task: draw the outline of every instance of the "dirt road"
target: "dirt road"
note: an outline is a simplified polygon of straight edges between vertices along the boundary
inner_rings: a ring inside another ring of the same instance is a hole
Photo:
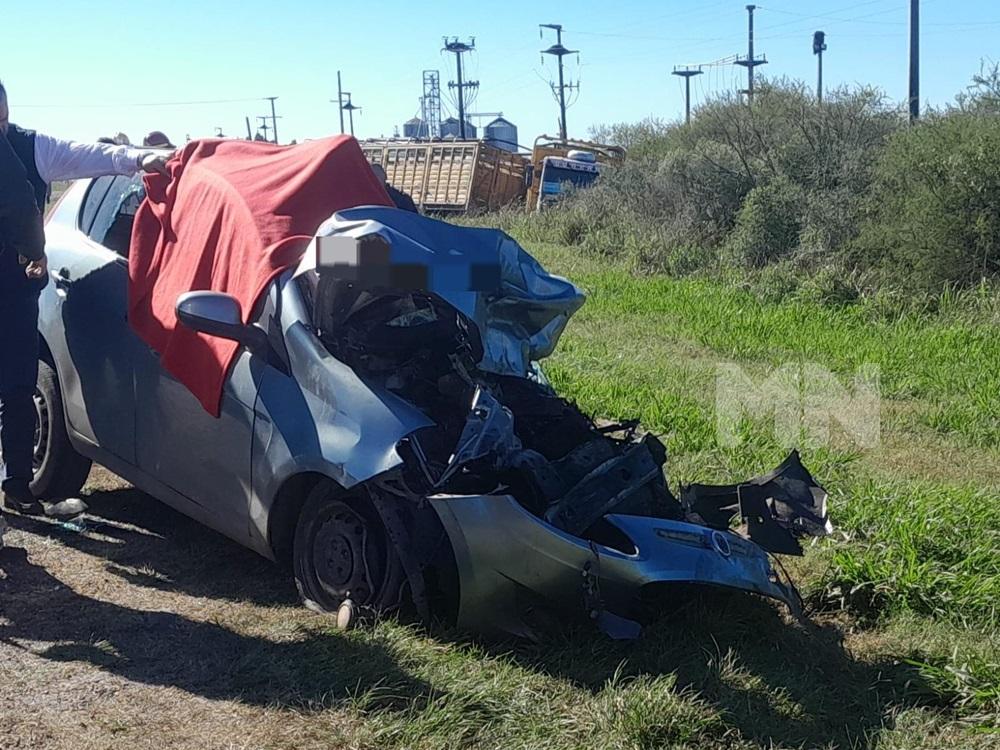
[[[87,529],[79,532],[46,520],[11,518],[6,548],[0,551],[0,746],[5,750],[51,748],[225,748],[325,746],[352,722],[328,702],[317,711],[302,709],[344,690],[333,670],[322,669],[332,661],[372,659],[379,656],[357,652],[353,640],[329,635],[329,622],[299,607],[289,574],[136,491],[101,469],[91,475]]]

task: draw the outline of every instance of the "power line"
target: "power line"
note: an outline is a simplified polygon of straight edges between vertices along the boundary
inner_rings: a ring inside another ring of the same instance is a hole
[[[39,104],[24,104],[18,103],[18,108],[106,108],[139,107],[184,106],[241,103],[260,101],[259,97],[252,98],[207,100],[160,102],[120,103],[87,103],[55,104],[51,103]]]
[[[813,25],[805,23],[809,20],[823,20],[825,25],[848,24],[871,24],[890,27],[901,27],[904,22],[896,21],[874,21],[866,20],[874,17],[899,12],[899,8],[891,8],[849,18],[844,18],[827,15],[820,15],[793,20],[777,24],[768,24],[767,30],[771,30],[800,24],[799,31],[805,32]]]
[[[865,7],[882,3],[885,0],[865,0],[865,1],[837,9],[830,13],[818,13],[814,14],[802,13],[775,8],[768,6],[758,6],[761,10],[766,10],[771,13],[775,13],[792,16],[807,20],[831,19],[840,21],[845,20],[836,18],[837,14],[858,8]],[[798,22],[795,20],[785,22],[771,25],[770,28],[775,28],[790,25]],[[888,12],[896,12],[896,9],[881,10],[871,15],[878,15]],[[858,17],[862,19],[870,17],[869,15]]]
[[[643,15],[642,20],[634,23],[630,23],[617,28],[618,31],[631,28],[638,26],[648,26],[653,23],[665,20],[673,20],[686,17],[687,21],[704,13],[707,18],[713,9],[730,4],[731,0],[720,0],[717,2],[696,8],[690,8],[675,12],[666,13],[656,16],[649,16]],[[610,34],[607,32],[600,33],[596,32],[579,32],[575,30],[566,30],[575,33],[589,33],[595,35],[612,35],[616,29],[612,29]]]

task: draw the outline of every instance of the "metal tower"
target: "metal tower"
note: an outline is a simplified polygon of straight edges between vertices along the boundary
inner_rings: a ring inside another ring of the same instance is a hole
[[[439,70],[423,70],[423,95],[421,99],[421,118],[427,131],[425,136],[432,139],[441,137],[441,102],[440,79]]]

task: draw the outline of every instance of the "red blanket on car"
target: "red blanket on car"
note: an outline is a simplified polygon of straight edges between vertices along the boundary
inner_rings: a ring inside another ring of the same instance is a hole
[[[170,176],[150,175],[145,180],[147,198],[140,207],[133,227],[129,263],[129,321],[139,336],[161,355],[162,367],[187,386],[210,414],[219,415],[222,386],[239,347],[235,342],[196,333],[179,324],[174,310],[178,295],[191,290],[212,290],[230,294],[241,303],[245,321],[273,277],[297,262],[320,224],[336,211],[361,205],[392,205],[384,187],[371,170],[356,140],[348,136],[337,136],[288,147],[248,141],[209,139],[189,142],[169,164]]]

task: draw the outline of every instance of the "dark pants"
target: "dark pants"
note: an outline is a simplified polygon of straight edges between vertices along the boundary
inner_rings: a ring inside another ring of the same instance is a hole
[[[37,330],[38,312],[38,294],[33,292],[0,295],[0,480],[4,491],[17,495],[26,495],[32,475],[32,457],[35,421],[33,398],[38,368],[39,339]]]

